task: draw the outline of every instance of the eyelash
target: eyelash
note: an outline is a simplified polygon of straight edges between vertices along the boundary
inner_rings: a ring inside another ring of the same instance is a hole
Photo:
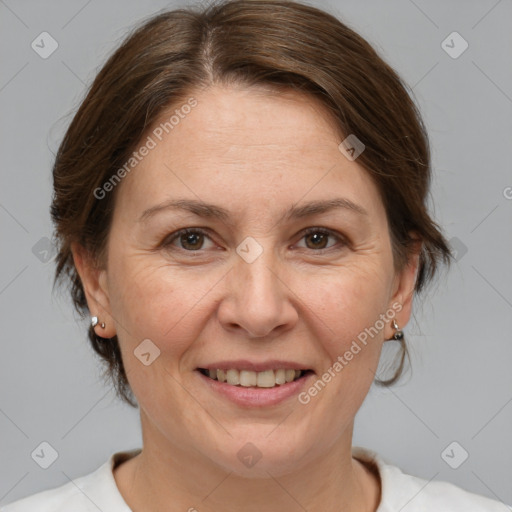
[[[197,234],[203,235],[211,239],[211,238],[208,232],[200,228],[185,228],[173,233],[166,238],[162,244],[162,246],[172,251],[171,247],[174,241],[184,235]],[[301,235],[301,239],[311,234],[316,233],[336,238],[341,245],[340,249],[348,245],[347,241],[342,236],[331,230],[324,228],[311,227],[302,231]],[[322,254],[325,252],[335,249],[335,245],[330,247],[316,250],[314,249],[309,249],[314,252]],[[174,248],[186,253],[199,253],[204,249],[193,250],[189,250],[177,247]]]

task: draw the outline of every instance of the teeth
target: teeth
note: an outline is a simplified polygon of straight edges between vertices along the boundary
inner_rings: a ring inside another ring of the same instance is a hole
[[[230,369],[229,371],[228,369],[226,373],[227,377],[227,383],[233,385],[239,385],[240,383],[240,373],[238,370],[234,369]]]
[[[287,383],[291,382],[301,376],[303,372],[300,370],[289,369],[267,370],[261,372],[257,372],[246,370],[229,369],[225,370],[218,369],[214,370],[211,369],[204,371],[209,377],[220,382],[226,382],[231,385],[246,387],[253,387],[270,388]]]
[[[273,370],[266,370],[268,371],[258,372],[257,375],[257,387],[263,387],[268,388],[273,387],[276,385],[275,374]]]
[[[284,369],[280,369],[276,371],[275,372],[275,383],[279,385],[281,385],[285,383],[286,381],[286,376],[285,378],[286,372]]]
[[[241,386],[248,387],[252,386],[256,386],[257,382],[257,376],[256,372],[243,370],[239,372],[240,378],[239,382]]]

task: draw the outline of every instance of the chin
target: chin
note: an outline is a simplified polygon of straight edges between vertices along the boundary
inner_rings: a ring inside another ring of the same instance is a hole
[[[314,449],[309,442],[305,442],[309,437],[305,434],[296,433],[292,435],[284,429],[275,429],[275,426],[265,428],[260,424],[259,428],[255,427],[242,429],[236,433],[231,432],[233,437],[225,436],[224,444],[217,444],[218,452],[211,458],[224,470],[245,478],[265,478],[282,476],[297,471],[302,466],[307,466],[314,457]]]

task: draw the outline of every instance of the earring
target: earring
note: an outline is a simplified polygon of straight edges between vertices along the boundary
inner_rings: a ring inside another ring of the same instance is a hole
[[[97,316],[93,316],[92,318],[91,316],[91,323],[92,327],[95,327],[98,323],[98,318]],[[100,325],[100,327],[104,329],[105,328],[105,324],[103,321]]]
[[[404,336],[404,334],[402,330],[399,327],[396,321],[393,318],[392,325],[395,330],[395,332],[392,339],[397,340],[402,340]]]

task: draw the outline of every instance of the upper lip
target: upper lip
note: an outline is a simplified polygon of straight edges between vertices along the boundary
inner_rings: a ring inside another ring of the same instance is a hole
[[[310,369],[308,366],[298,362],[278,360],[269,360],[260,362],[238,359],[240,360],[225,360],[198,366],[200,368],[208,370],[223,369],[227,370],[229,369],[246,370],[260,372],[267,370],[289,369],[302,370],[306,370]]]

